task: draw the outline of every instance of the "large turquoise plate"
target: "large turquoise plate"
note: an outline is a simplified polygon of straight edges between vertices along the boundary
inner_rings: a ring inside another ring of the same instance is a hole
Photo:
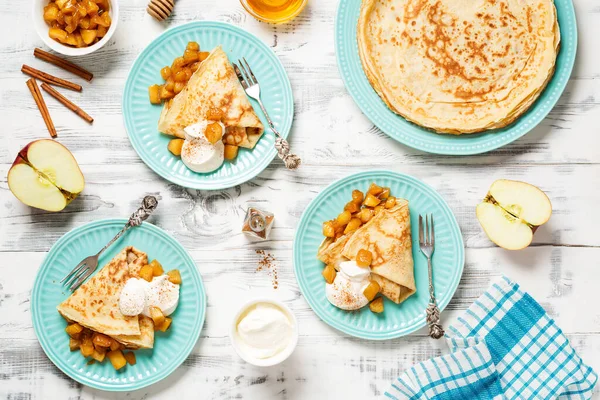
[[[294,110],[292,91],[290,83],[283,67],[273,51],[255,36],[235,26],[226,23],[201,21],[185,24],[169,29],[149,44],[137,58],[127,78],[123,96],[123,113],[126,129],[134,149],[149,167],[168,181],[185,187],[204,190],[214,190],[232,187],[252,179],[267,167],[276,155],[274,147],[274,136],[268,128],[253,150],[241,149],[235,163],[225,162],[222,167],[212,173],[202,174],[189,170],[178,157],[173,156],[167,149],[167,144],[171,138],[158,132],[157,125],[162,107],[150,104],[148,98],[148,89],[150,85],[163,82],[159,70],[166,65],[170,65],[175,57],[180,56],[189,41],[197,41],[204,50],[210,50],[221,44],[232,63],[245,56],[261,86],[261,98],[275,125],[283,136],[287,137],[291,127]],[[255,102],[251,100],[255,109],[263,124],[267,127],[266,120]]]
[[[408,146],[429,153],[452,155],[467,155],[484,153],[499,148],[516,140],[530,131],[544,119],[556,104],[564,90],[571,74],[575,60],[577,45],[577,28],[573,0],[555,0],[561,35],[561,48],[557,60],[555,74],[541,95],[529,110],[514,123],[504,128],[483,133],[457,136],[438,134],[411,123],[391,111],[373,89],[364,73],[359,56],[356,35],[356,28],[359,15],[361,0],[344,0],[339,2],[335,26],[335,40],[336,52],[340,73],[349,92],[365,115],[381,130],[394,139]]]
[[[329,325],[347,334],[365,339],[378,340],[397,338],[413,332],[426,324],[425,311],[429,298],[427,261],[418,249],[418,214],[433,213],[435,222],[435,250],[433,259],[434,283],[439,306],[442,310],[447,306],[455,292],[462,274],[464,262],[464,245],[458,224],[448,205],[434,189],[415,178],[402,174],[389,171],[370,171],[352,175],[332,184],[324,190],[309,204],[302,217],[298,227],[293,247],[294,269],[301,290],[306,300],[318,316]],[[417,292],[399,306],[385,298],[385,311],[380,315],[374,314],[366,307],[359,311],[351,312],[341,310],[328,303],[325,292],[325,282],[321,274],[325,265],[316,259],[317,251],[323,239],[322,230],[322,222],[336,217],[351,198],[352,190],[357,189],[365,191],[372,182],[391,188],[392,195],[409,200],[410,215],[411,219],[414,268]]]
[[[102,255],[99,261],[99,268],[106,264],[126,246],[133,246],[147,253],[150,259],[158,259],[166,270],[179,268],[182,278],[179,304],[174,314],[172,326],[166,333],[156,332],[154,350],[139,350],[135,352],[137,360],[135,365],[129,365],[116,372],[109,361],[87,365],[87,360],[78,352],[69,352],[68,337],[65,331],[66,323],[56,310],[56,306],[69,296],[68,291],[58,282],[78,263],[89,254],[94,254],[118,232],[127,221],[123,219],[108,219],[87,224],[70,231],[55,243],[41,265],[35,280],[31,298],[31,308],[34,330],[43,349],[52,362],[69,377],[85,385],[106,391],[128,391],[143,388],[168,376],[188,357],[198,339],[205,319],[206,297],[201,277],[193,260],[181,245],[163,230],[148,223],[131,229]]]

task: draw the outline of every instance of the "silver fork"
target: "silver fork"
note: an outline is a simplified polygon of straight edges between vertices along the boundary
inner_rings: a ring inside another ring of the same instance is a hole
[[[277,149],[279,158],[283,160],[285,167],[292,170],[299,167],[301,163],[301,159],[297,155],[290,153],[290,148],[289,144],[281,135],[276,128],[261,100],[260,95],[260,88],[259,83],[252,71],[245,58],[238,61],[239,66],[233,63],[234,70],[239,80],[247,95],[257,101],[261,109],[267,120],[269,126],[276,136],[275,147]]]
[[[440,313],[435,296],[433,281],[432,258],[435,248],[435,240],[433,215],[430,217],[426,214],[425,223],[425,227],[423,224],[423,217],[419,214],[419,238],[420,250],[427,259],[428,263],[429,287],[430,300],[426,310],[427,322],[429,326],[429,334],[432,338],[437,339],[441,338],[445,334],[440,322]],[[429,219],[431,219],[431,232],[429,226]]]
[[[141,225],[158,205],[157,199],[153,196],[144,196],[141,207],[132,214],[124,227],[117,233],[115,237],[104,246],[97,254],[89,256],[85,258],[59,282],[67,286],[70,291],[76,290],[96,269],[98,265],[99,256],[126,232],[129,228]]]

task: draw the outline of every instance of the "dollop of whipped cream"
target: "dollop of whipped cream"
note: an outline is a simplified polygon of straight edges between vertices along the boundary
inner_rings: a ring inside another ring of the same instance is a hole
[[[176,310],[179,299],[179,286],[170,282],[167,275],[162,275],[154,278],[150,283],[144,279],[132,278],[128,279],[121,291],[119,302],[119,307],[122,314],[128,316],[133,316],[142,314],[150,318],[150,307],[153,306],[160,308],[163,314],[167,316],[171,314]]]
[[[273,304],[265,303],[259,303],[250,307],[239,319],[237,323],[237,333],[239,345],[243,351],[252,357],[258,359],[264,359],[272,357],[276,355],[287,348],[293,336],[293,327],[291,322],[285,311]]]
[[[359,267],[354,260],[340,263],[340,269],[337,273],[333,283],[331,284],[326,284],[326,296],[331,304],[343,310],[357,310],[367,305],[370,301],[364,296],[363,292],[370,282],[370,267]]]
[[[205,120],[201,120],[196,123],[189,126],[184,129],[185,135],[185,140],[182,148],[181,157],[183,163],[190,169],[195,172],[206,173],[214,171],[220,167],[224,161],[224,143],[220,140],[213,144],[208,141],[205,135],[206,128],[210,124],[216,122],[221,126],[223,133],[225,132],[225,126],[221,122]]]

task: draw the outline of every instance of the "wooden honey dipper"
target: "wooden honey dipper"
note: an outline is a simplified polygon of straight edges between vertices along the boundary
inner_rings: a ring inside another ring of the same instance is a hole
[[[147,8],[147,12],[153,17],[159,21],[162,21],[169,17],[173,10],[174,6],[174,0],[150,0]]]

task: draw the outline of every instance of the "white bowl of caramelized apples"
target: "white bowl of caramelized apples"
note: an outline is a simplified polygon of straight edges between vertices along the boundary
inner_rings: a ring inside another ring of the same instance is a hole
[[[58,53],[69,56],[78,56],[92,53],[108,42],[116,29],[118,18],[118,5],[117,0],[33,0],[33,18],[36,31],[47,46]]]

